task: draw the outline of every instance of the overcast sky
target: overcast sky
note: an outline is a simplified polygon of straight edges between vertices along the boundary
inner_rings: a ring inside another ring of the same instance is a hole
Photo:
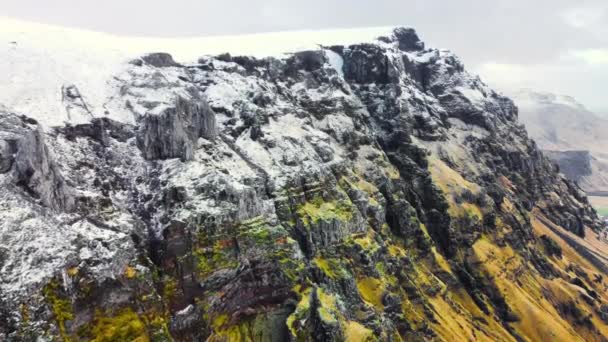
[[[480,74],[486,82],[506,92],[522,87],[571,95],[593,110],[608,113],[608,0],[602,0],[441,0],[309,0],[305,1],[277,0],[256,1],[248,0],[220,0],[216,1],[196,0],[55,0],[51,1],[29,0],[2,0],[2,15],[18,19],[107,32],[122,35],[165,37],[203,36],[292,30],[404,25],[414,27],[428,45],[451,49],[460,55],[469,69]]]

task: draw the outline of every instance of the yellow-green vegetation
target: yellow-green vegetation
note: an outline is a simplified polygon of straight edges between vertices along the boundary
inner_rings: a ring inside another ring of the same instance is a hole
[[[127,279],[132,279],[136,277],[137,273],[136,269],[133,267],[129,265],[125,268],[124,274]]]
[[[482,189],[476,184],[465,180],[459,173],[452,169],[437,157],[431,156],[429,159],[429,167],[434,183],[442,190],[449,205],[448,213],[451,217],[460,218],[466,218],[473,221],[480,221],[484,218],[482,212],[478,205],[470,203],[458,203],[454,198],[459,197],[466,192],[471,194],[478,195]]]
[[[142,342],[146,342],[150,340],[146,330],[146,326],[140,317],[130,308],[126,308],[119,311],[115,316],[105,316],[98,310],[90,332],[90,341],[101,342],[127,341]]]
[[[235,341],[242,342],[265,341],[269,341],[272,334],[273,320],[272,315],[260,314],[241,319],[237,322],[232,322],[228,315],[224,314],[220,314],[212,323],[213,331],[211,335],[206,341],[209,342],[220,342]]]
[[[298,257],[294,256],[294,251],[298,248],[295,240],[288,236],[282,236],[275,240],[273,240],[275,249],[270,257],[270,258],[279,262],[281,271],[291,280],[294,281],[302,274],[306,266],[303,259]]]
[[[348,272],[343,268],[339,260],[334,258],[325,258],[318,256],[313,259],[313,263],[327,276],[332,279],[337,279],[344,278],[348,276]]]
[[[336,298],[334,295],[328,293],[322,288],[317,288],[317,296],[320,304],[318,310],[319,316],[323,322],[330,324],[334,324],[338,323],[338,318],[340,314],[339,310],[337,309]]]
[[[69,299],[62,297],[60,285],[56,279],[53,279],[44,287],[43,292],[44,297],[52,312],[57,323],[61,336],[64,341],[70,341],[69,335],[67,333],[65,323],[73,319],[74,317],[72,310],[72,305]]]
[[[402,247],[392,244],[388,246],[388,248],[389,254],[393,257],[404,257],[406,254],[405,250]]]
[[[435,156],[430,156],[428,159],[429,163],[429,167],[434,183],[446,194],[460,194],[465,189],[470,191],[473,193],[479,193],[480,189],[478,185],[464,179],[459,173],[452,169]]]
[[[214,330],[220,330],[224,327],[226,326],[229,321],[229,316],[226,314],[218,314],[212,321],[211,326],[212,326]]]
[[[287,325],[293,337],[298,337],[298,332],[301,327],[302,321],[308,317],[310,309],[310,305],[312,290],[312,288],[307,288],[303,290],[298,285],[295,290],[297,292],[301,295],[300,300],[297,305],[295,311],[288,317],[287,321]]]
[[[68,276],[73,277],[77,276],[79,272],[79,268],[77,267],[71,267],[67,269],[67,272]]]
[[[273,230],[279,230],[283,227],[272,227],[268,225],[267,220],[264,216],[258,216],[251,219],[244,221],[240,224],[239,231],[239,235],[249,238],[259,244],[266,244],[272,241],[272,235]]]
[[[373,331],[367,328],[361,324],[355,321],[347,321],[345,324],[345,340],[351,342],[362,342],[373,341],[375,340],[374,336]]]
[[[386,284],[379,279],[374,278],[370,277],[364,277],[357,280],[357,286],[361,295],[364,300],[378,310],[381,311],[385,308],[382,302],[382,298],[385,290]]]
[[[201,276],[205,276],[220,269],[228,269],[238,267],[238,262],[229,254],[231,251],[233,242],[230,240],[216,240],[211,247],[195,249],[194,254],[197,260],[197,267]]]
[[[351,221],[353,214],[353,207],[349,200],[339,200],[325,201],[321,196],[316,196],[310,201],[306,202],[298,207],[296,213],[301,217],[304,224],[308,225],[316,223],[320,221],[330,221],[334,220],[343,221]]]
[[[589,200],[591,203],[595,208],[599,215],[606,217],[608,217],[608,196],[589,196]]]
[[[365,236],[356,238],[352,241],[358,245],[365,251],[371,254],[376,252],[380,247],[378,243],[376,241],[374,237],[375,237],[375,233],[371,230],[369,230],[367,234]]]
[[[589,197],[589,199],[592,204],[600,216],[608,218],[608,197]]]
[[[462,205],[462,209],[463,209],[466,216],[467,217],[471,219],[476,221],[480,221],[483,219],[483,215],[479,206],[474,204],[468,203],[463,203]]]
[[[368,200],[370,205],[375,206],[379,205],[375,197],[379,192],[378,188],[372,184],[361,178],[357,176],[356,180],[351,181],[346,177],[342,177],[339,183],[340,187],[345,188],[353,188],[365,192],[368,196]]]
[[[163,290],[163,295],[166,301],[170,302],[175,298],[178,284],[177,285],[177,280],[171,277],[165,277],[164,285]]]

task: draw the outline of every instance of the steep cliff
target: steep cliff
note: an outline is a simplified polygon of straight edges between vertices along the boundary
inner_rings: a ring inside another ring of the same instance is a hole
[[[91,111],[89,121],[43,128],[35,121],[4,110],[0,117],[0,276],[0,337],[8,340],[187,341],[327,341],[476,340],[499,341],[530,340],[605,340],[608,336],[607,256],[604,243],[595,238],[602,226],[584,195],[546,159],[518,122],[514,102],[489,89],[479,78],[469,74],[456,56],[446,50],[426,49],[413,30],[400,28],[372,43],[324,47],[279,58],[261,58],[225,55],[203,57],[196,63],[177,63],[165,53],[135,59],[110,80],[102,113]],[[65,109],[86,108],[87,94],[79,90]],[[118,120],[117,111],[130,113],[130,120]]]

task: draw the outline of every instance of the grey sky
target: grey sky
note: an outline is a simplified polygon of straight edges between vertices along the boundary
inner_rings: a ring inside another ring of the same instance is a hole
[[[415,27],[423,39],[432,46],[449,48],[459,54],[470,69],[481,74],[484,80],[492,85],[508,92],[511,88],[526,87],[572,95],[592,109],[608,112],[608,101],[604,95],[608,80],[608,1],[602,0],[460,0],[377,0],[373,1],[351,0],[313,0],[303,1],[269,0],[265,1],[235,0],[206,1],[202,0],[95,0],[55,0],[51,1],[29,0],[2,0],[2,15],[15,18],[45,23],[103,31],[123,35],[167,37],[201,36],[289,30],[402,25]]]

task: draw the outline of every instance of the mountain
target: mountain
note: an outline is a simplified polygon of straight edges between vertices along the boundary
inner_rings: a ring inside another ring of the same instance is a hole
[[[558,163],[565,174],[570,178],[578,182],[585,191],[592,193],[608,192],[608,154],[605,149],[608,144],[608,120],[587,110],[584,106],[571,97],[539,92],[528,90],[522,90],[515,95],[514,99],[519,109],[520,119],[526,126],[531,136],[538,144],[541,149],[548,151],[548,156]]]
[[[367,43],[328,44],[275,57],[255,57],[225,54],[205,55],[191,62],[158,52],[129,56],[131,45],[123,47],[125,40],[95,33],[21,26],[16,31],[0,30],[9,47],[1,51],[0,66],[11,76],[2,85],[4,106],[0,116],[0,341],[133,341],[354,341],[449,340],[455,341],[602,340],[608,338],[607,256],[605,243],[597,237],[603,226],[583,193],[544,156],[518,122],[516,105],[467,72],[459,58],[447,50],[427,49],[413,29],[399,28]]]

